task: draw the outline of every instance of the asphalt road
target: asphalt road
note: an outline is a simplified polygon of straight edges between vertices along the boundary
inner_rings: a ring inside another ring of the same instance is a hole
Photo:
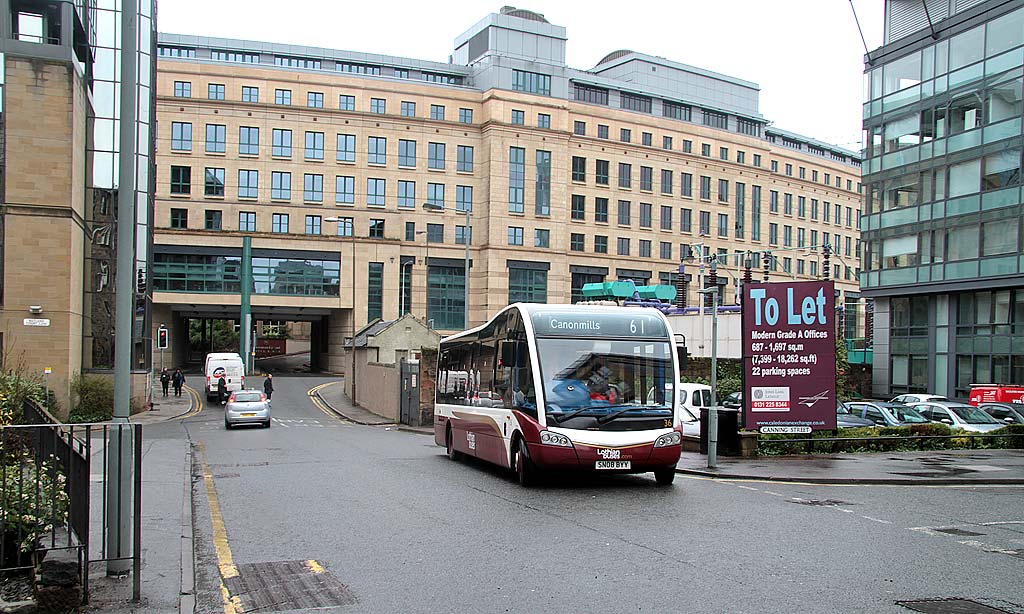
[[[190,437],[195,449],[193,501],[197,556],[198,612],[220,612],[262,607],[265,612],[338,604],[322,612],[910,612],[894,604],[897,600],[954,597],[972,598],[1016,613],[1024,610],[1024,487],[858,487],[719,481],[679,476],[672,488],[657,487],[651,475],[558,480],[538,489],[522,490],[506,472],[479,463],[449,461],[428,435],[354,425],[325,414],[310,401],[307,390],[328,380],[309,377],[276,378],[273,428],[224,430],[220,408],[210,407],[183,422],[149,427],[154,435]]]

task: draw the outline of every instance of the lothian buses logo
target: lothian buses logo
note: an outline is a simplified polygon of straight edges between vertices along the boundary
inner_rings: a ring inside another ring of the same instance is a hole
[[[621,451],[616,449],[598,449],[597,454],[606,460],[613,460],[621,458]]]

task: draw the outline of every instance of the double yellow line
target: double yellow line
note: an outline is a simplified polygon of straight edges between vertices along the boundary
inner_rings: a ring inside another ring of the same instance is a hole
[[[307,394],[311,403],[321,411],[328,416],[335,419],[340,419],[337,413],[333,412],[317,395],[318,391],[328,386],[336,384],[338,382],[328,382],[314,387],[307,391]]]
[[[202,412],[204,408],[204,404],[201,397],[197,391],[187,385],[182,387],[193,401],[192,404],[192,409],[186,413],[172,419],[179,420],[195,416]]]

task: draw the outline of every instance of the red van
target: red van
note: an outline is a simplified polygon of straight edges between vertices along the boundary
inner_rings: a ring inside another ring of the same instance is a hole
[[[972,384],[969,396],[969,404],[975,406],[983,402],[1024,403],[1024,386],[989,384]]]

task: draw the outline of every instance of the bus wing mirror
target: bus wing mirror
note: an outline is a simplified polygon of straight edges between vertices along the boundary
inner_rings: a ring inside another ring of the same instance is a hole
[[[686,346],[682,345],[677,345],[676,347],[678,363],[679,363],[679,368],[681,371],[687,368],[688,364],[688,354]]]
[[[502,341],[501,344],[500,354],[501,366],[510,367],[516,365],[516,353],[518,342],[512,341]]]

